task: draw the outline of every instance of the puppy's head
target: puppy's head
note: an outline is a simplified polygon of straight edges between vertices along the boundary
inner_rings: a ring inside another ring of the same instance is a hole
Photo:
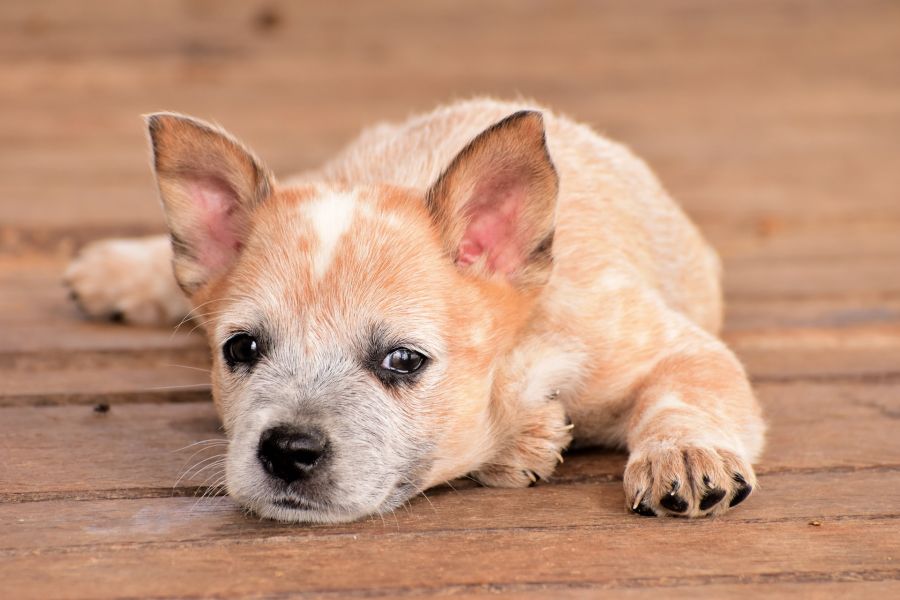
[[[226,471],[228,491],[241,503],[263,516],[294,521],[341,521],[392,509],[422,489],[476,469],[492,454],[501,428],[491,403],[495,371],[529,314],[534,296],[550,274],[557,178],[545,146],[542,119],[537,112],[516,113],[480,134],[452,161],[428,191],[386,185],[358,187],[328,184],[280,188],[268,170],[239,142],[215,126],[175,114],[158,114],[148,117],[156,173],[174,249],[174,272],[206,330],[212,350],[214,397],[230,441]]]

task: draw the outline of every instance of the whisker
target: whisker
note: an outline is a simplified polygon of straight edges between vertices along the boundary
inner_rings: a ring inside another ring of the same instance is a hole
[[[193,512],[200,504],[204,500],[212,499],[212,497],[221,495],[225,488],[224,483],[225,476],[223,475],[218,478],[214,484],[207,486],[205,490],[201,496],[195,500],[189,512]]]
[[[211,321],[211,317],[218,315],[224,314],[228,312],[227,310],[222,310],[220,311],[212,311],[197,315],[193,318],[196,322],[195,326],[188,332],[188,335],[193,334],[198,328],[205,327]]]
[[[194,313],[199,309],[209,304],[219,300],[219,298],[214,298],[195,307],[191,309],[175,327],[170,337],[170,339],[174,337],[177,333],[181,326],[186,322],[194,317]]]
[[[195,497],[199,493],[201,498],[205,497],[211,490],[220,485],[225,477],[225,472],[211,472],[204,480],[202,484],[195,489],[194,495]]]
[[[418,493],[424,497],[431,507],[433,511],[437,515],[437,511],[435,507],[432,502],[425,493],[425,492],[409,479],[403,476],[403,481],[411,486],[418,491]]]
[[[437,514],[437,511],[435,507],[430,499],[425,493],[424,491],[420,491],[420,493],[426,500],[429,504],[435,514]]]
[[[220,443],[227,444],[228,440],[225,438],[209,438],[211,439],[202,440],[194,442],[176,450],[170,451],[173,453],[177,453],[198,445],[206,444],[213,445]]]
[[[174,364],[166,364],[162,366],[169,367],[173,367],[187,369],[207,373],[211,373],[211,370],[193,366]]]
[[[211,457],[208,457],[189,467],[181,474],[172,486],[174,490],[182,480],[190,475],[193,477],[199,474],[202,470],[191,473],[193,471],[206,463],[210,463],[206,466],[217,464],[224,464],[226,459],[227,455],[223,454],[218,454]]]
[[[207,383],[198,383],[196,384],[189,384],[173,386],[165,386],[145,388],[143,391],[151,391],[174,390],[180,389],[199,388],[211,388],[211,384]]]
[[[206,451],[217,447],[213,446],[205,446],[207,447],[202,447],[194,452],[191,456],[186,459],[183,464],[183,469],[186,465],[190,464],[194,457]],[[222,453],[219,453],[215,455],[214,454],[213,458],[217,456],[226,456]],[[202,460],[201,463],[196,463],[187,468],[192,468],[198,464],[202,464]]]
[[[223,473],[216,478],[214,482],[206,486],[206,489],[202,495],[200,499],[209,498],[217,494],[224,489],[225,479],[226,481],[226,475]]]
[[[202,473],[208,469],[213,468],[219,468],[225,465],[225,459],[209,463],[193,473],[191,477],[198,477]],[[211,474],[206,478],[209,479],[213,475]]]

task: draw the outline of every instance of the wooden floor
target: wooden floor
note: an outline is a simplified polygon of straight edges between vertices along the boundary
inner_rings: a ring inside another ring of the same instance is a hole
[[[0,598],[273,597],[509,596],[530,598],[847,597],[900,597],[900,3],[888,0],[802,2],[662,0],[646,2],[333,2],[300,7],[297,3],[194,0],[82,2],[8,0],[0,9]],[[748,365],[771,425],[757,494],[724,518],[696,522],[641,518],[623,512],[622,455],[597,451],[569,456],[554,482],[525,490],[491,490],[464,483],[431,491],[394,515],[345,526],[287,526],[245,517],[227,497],[201,497],[216,477],[189,444],[220,435],[206,384],[206,348],[197,334],[86,323],[67,302],[59,274],[76,246],[95,237],[158,231],[162,221],[148,167],[140,113],[167,108],[218,120],[245,139],[281,174],[317,163],[342,146],[363,124],[478,93],[533,96],[626,142],[647,158],[726,259],[727,339]]]

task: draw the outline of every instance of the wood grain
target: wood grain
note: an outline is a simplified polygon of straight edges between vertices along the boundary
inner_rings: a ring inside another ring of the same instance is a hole
[[[446,586],[465,586],[482,582],[505,585],[545,581],[627,587],[636,579],[643,583],[702,584],[715,577],[736,583],[746,578],[764,579],[772,572],[796,572],[796,579],[834,580],[835,569],[829,565],[841,564],[845,574],[862,571],[882,578],[896,574],[896,522],[892,519],[846,518],[816,528],[805,523],[734,523],[710,520],[693,523],[658,518],[643,528],[526,528],[508,530],[385,534],[373,537],[351,534],[327,536],[283,535],[260,541],[244,540],[160,544],[10,556],[0,563],[0,576],[11,589],[27,590],[27,598],[76,598],[88,591],[93,597],[234,595],[283,594],[300,587],[310,592],[359,593],[363,591],[396,594],[415,588],[437,591]],[[646,561],[645,544],[662,536],[677,540],[678,551],[666,552],[666,560]],[[235,565],[226,579],[221,576],[223,564]],[[172,566],[191,576],[170,577]],[[773,534],[779,536],[779,544],[768,543]]]
[[[9,525],[0,536],[0,557],[27,554],[48,547],[63,549],[97,549],[153,543],[193,543],[217,540],[260,541],[284,536],[307,537],[342,535],[359,535],[370,538],[398,533],[450,532],[534,528],[571,528],[586,527],[640,531],[648,526],[643,519],[636,519],[626,514],[620,482],[562,476],[558,481],[523,490],[481,488],[467,481],[434,489],[413,500],[409,506],[382,517],[371,517],[355,524],[299,526],[270,522],[244,516],[234,502],[226,497],[181,497],[135,498],[72,501],[54,500],[0,504],[0,520]],[[804,473],[786,472],[762,475],[761,488],[751,501],[727,515],[727,523],[807,523],[813,520],[826,524],[848,518],[880,518],[900,502],[900,490],[890,478],[890,468],[875,468],[861,471],[825,470]],[[862,488],[876,501],[862,503],[858,501]]]

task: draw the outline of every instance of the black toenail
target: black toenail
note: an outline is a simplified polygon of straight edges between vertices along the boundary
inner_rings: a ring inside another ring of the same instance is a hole
[[[660,500],[660,504],[665,508],[676,513],[682,513],[686,511],[688,507],[687,501],[679,495],[672,493],[668,493]]]
[[[657,516],[655,512],[648,506],[642,503],[641,503],[636,507],[632,506],[631,511],[638,515],[646,517],[653,517]]]
[[[702,498],[698,507],[702,510],[706,510],[712,507],[721,501],[726,494],[725,490],[718,488],[714,488],[706,493]]]
[[[112,312],[109,317],[111,321],[116,323],[120,323],[124,322],[124,312],[116,310]]]
[[[730,502],[730,506],[733,507],[744,501],[750,494],[752,490],[752,486],[748,484],[743,476],[739,474],[734,474],[733,478],[739,485],[739,486],[734,496]]]

